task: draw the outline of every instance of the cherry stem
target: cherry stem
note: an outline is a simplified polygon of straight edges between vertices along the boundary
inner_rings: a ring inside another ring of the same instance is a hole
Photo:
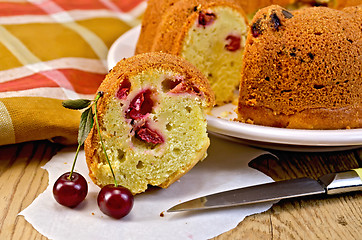
[[[70,174],[69,174],[68,178],[71,182],[72,179],[71,178],[74,171],[76,160],[80,150],[81,144],[78,144],[78,146],[76,152],[76,153],[73,163]]]
[[[100,131],[100,129],[98,121],[97,106],[97,102],[99,99],[99,98],[103,96],[103,92],[98,92],[94,103],[95,119],[97,129],[101,144],[102,147],[108,164],[110,168],[114,181],[115,186],[117,187],[118,185],[116,178],[114,173],[110,162],[104,146],[102,138]]]

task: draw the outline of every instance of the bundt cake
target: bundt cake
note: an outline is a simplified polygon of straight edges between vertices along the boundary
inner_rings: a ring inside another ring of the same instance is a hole
[[[209,140],[206,130],[206,123],[205,114],[214,104],[214,98],[207,80],[197,68],[179,57],[163,53],[145,53],[121,60],[109,73],[99,88],[103,95],[98,102],[98,118],[103,141],[114,172],[119,184],[130,189],[133,194],[146,191],[148,184],[165,188],[178,179],[195,165],[199,161],[205,158],[209,144]],[[96,127],[94,125],[85,143],[86,159],[90,176],[97,185],[102,186],[113,183],[112,175],[102,150]]]
[[[247,21],[243,10],[231,0],[166,0],[162,1],[158,0],[150,0],[143,21],[140,35],[136,49],[136,53],[149,52],[156,52],[160,51],[183,57],[197,67],[208,79],[215,96],[217,106],[232,101],[234,97],[233,92],[238,87],[240,80],[240,73],[243,50],[247,32]]]
[[[347,8],[343,10],[336,10],[324,7],[318,7],[306,8],[290,12],[279,6],[274,5],[262,9],[257,12],[250,24],[245,49],[240,86],[240,93],[237,111],[239,121],[261,125],[288,128],[319,129],[331,129],[362,128],[362,43],[361,6]]]

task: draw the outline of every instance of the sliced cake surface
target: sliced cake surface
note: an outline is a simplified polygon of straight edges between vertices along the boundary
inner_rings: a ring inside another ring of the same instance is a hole
[[[99,108],[98,118],[104,145],[119,184],[130,189],[133,194],[145,191],[148,185],[167,187],[193,167],[199,161],[205,158],[209,144],[209,139],[207,135],[205,113],[214,105],[214,98],[206,78],[193,66],[181,58],[163,53],[149,53],[137,55],[121,61],[113,68],[99,88],[104,94],[99,101]],[[96,128],[94,126],[85,143],[86,158],[91,177],[96,184],[100,186],[113,183],[112,175],[101,146]]]

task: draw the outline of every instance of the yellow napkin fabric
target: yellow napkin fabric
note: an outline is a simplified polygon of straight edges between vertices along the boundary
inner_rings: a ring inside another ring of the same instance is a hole
[[[131,28],[139,24],[141,16],[146,6],[145,0],[82,0],[70,1],[66,0],[28,1],[0,1],[0,145],[45,139],[64,144],[76,144],[81,112],[63,108],[61,104],[63,100],[80,98],[93,99],[99,85],[108,71],[106,64],[107,53],[114,41]]]

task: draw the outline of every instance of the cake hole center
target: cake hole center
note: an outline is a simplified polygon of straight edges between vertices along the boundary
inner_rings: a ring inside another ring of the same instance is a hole
[[[143,162],[141,161],[139,161],[136,166],[137,169],[142,169],[144,166]]]
[[[167,79],[163,80],[161,84],[162,84],[162,88],[163,92],[166,92],[164,93],[171,91],[173,89],[182,82],[182,79],[175,79],[165,78]]]
[[[117,157],[120,163],[124,162],[126,160],[125,156],[125,152],[123,150],[119,149],[117,151],[118,154]]]

